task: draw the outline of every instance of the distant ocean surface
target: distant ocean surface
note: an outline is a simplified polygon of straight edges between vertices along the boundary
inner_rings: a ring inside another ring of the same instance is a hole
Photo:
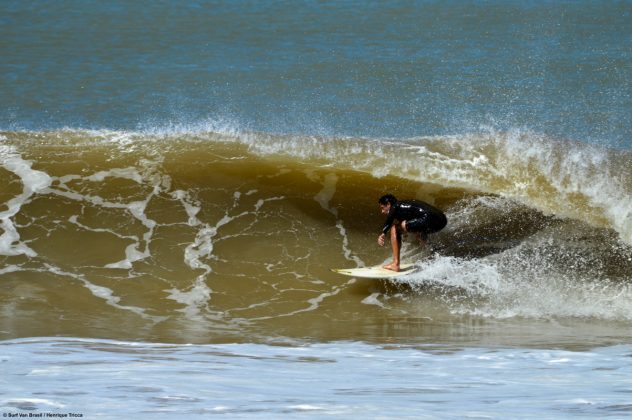
[[[223,122],[241,130],[336,136],[402,137],[466,133],[485,125],[500,129],[524,128],[560,138],[632,148],[632,65],[631,5],[629,1],[391,1],[387,2],[249,1],[159,1],[147,2],[55,1],[4,1],[0,7],[1,42],[0,85],[3,100],[0,115],[3,128],[36,130],[64,128],[139,130],[177,126],[192,128],[211,122]]]
[[[629,359],[632,346],[632,1],[418,1],[363,2],[271,1],[59,1],[5,1],[0,3],[0,367],[0,410],[5,414],[82,414],[88,418],[224,415],[246,417],[548,418],[626,416],[632,411]],[[402,256],[419,270],[398,280],[365,280],[338,276],[329,268],[375,265],[390,259],[390,250],[375,243],[383,222],[376,199],[386,192],[427,201],[444,210],[450,223],[422,250],[407,237]]]

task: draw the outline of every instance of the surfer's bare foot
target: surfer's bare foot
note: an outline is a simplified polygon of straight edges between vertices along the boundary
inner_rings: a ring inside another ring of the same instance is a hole
[[[383,268],[389,270],[396,271],[394,272],[399,272],[400,269],[399,264],[392,263],[390,264],[384,265]]]

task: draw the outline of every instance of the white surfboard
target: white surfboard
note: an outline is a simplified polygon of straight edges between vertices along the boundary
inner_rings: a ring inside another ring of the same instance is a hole
[[[339,274],[361,278],[380,279],[393,278],[413,273],[416,269],[415,264],[400,264],[400,271],[398,272],[386,269],[381,265],[369,267],[342,269],[332,269],[330,270]]]

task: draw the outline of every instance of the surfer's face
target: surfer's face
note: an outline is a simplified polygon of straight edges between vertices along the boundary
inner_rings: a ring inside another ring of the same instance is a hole
[[[380,209],[381,213],[387,215],[391,207],[391,203],[388,203],[385,205],[380,204]]]

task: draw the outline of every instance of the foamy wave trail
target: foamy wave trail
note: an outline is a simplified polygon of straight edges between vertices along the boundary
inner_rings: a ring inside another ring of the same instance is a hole
[[[3,136],[0,136],[0,161],[6,170],[18,176],[23,185],[22,193],[19,194],[6,203],[7,210],[0,212],[0,225],[4,231],[0,237],[0,255],[18,255],[23,254],[29,256],[34,256],[38,254],[26,244],[20,240],[20,236],[13,222],[13,218],[20,210],[24,204],[28,203],[31,197],[41,191],[46,189],[51,183],[51,179],[46,173],[32,169],[32,162],[24,160],[14,146],[2,144],[2,140],[7,139]]]
[[[480,316],[488,318],[501,319],[520,317],[541,319],[576,318],[597,319],[615,321],[632,321],[632,289],[629,283],[597,277],[593,275],[571,274],[567,268],[557,266],[551,259],[557,255],[520,255],[520,250],[511,250],[504,255],[474,260],[451,257],[439,257],[420,263],[420,270],[401,280],[420,294],[431,292],[446,304],[452,314]]]

